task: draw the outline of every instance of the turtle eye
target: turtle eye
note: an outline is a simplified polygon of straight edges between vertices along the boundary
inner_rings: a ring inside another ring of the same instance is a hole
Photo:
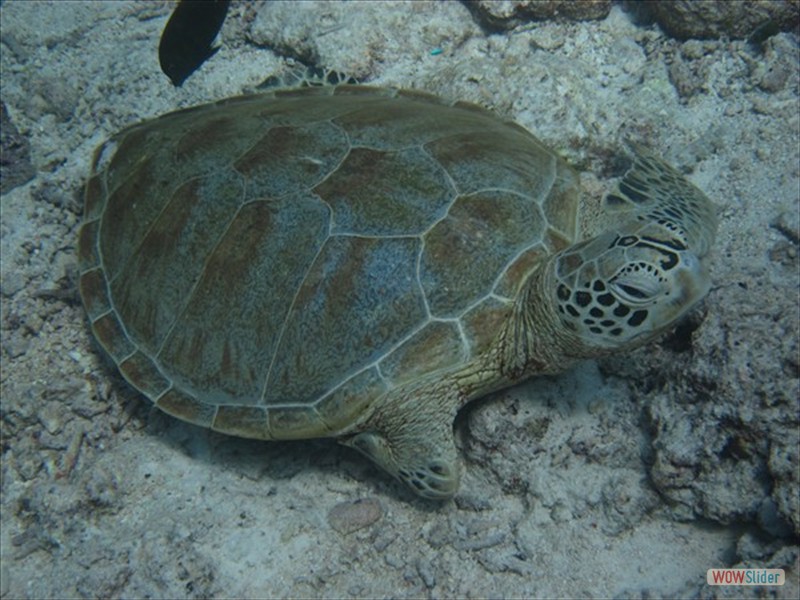
[[[634,263],[625,266],[610,282],[610,288],[619,299],[626,304],[634,306],[648,304],[666,291],[666,283],[653,266],[646,263]]]
[[[647,291],[638,288],[631,285],[626,284],[622,283],[617,283],[617,291],[624,295],[626,295],[633,300],[645,300],[649,297]]]

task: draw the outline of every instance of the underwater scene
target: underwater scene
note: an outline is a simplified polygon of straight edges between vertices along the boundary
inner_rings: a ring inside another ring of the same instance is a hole
[[[753,3],[595,0],[441,1],[5,1],[0,4],[0,435],[0,598],[719,598],[797,598],[800,589],[800,3],[784,0]]]

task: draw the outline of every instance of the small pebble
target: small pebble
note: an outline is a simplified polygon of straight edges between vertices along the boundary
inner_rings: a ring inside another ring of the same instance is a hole
[[[344,534],[349,534],[368,526],[379,520],[382,516],[383,512],[382,507],[378,500],[373,498],[367,498],[353,501],[340,503],[333,507],[328,514],[328,521],[331,527],[338,532]]]
[[[2,564],[0,567],[0,597],[4,598],[9,594],[10,590],[10,570],[6,564]]]
[[[49,402],[40,408],[38,415],[38,420],[47,432],[53,435],[59,432],[63,426],[63,409],[59,403],[55,402]]]
[[[0,294],[10,298],[15,295],[25,287],[26,281],[21,271],[14,270],[4,271],[4,272],[0,281]]]
[[[462,540],[455,543],[454,547],[458,550],[475,551],[493,547],[503,543],[505,539],[505,534],[501,532],[495,532],[481,538],[476,539]]]
[[[420,557],[417,562],[417,571],[420,577],[427,588],[430,589],[434,587],[436,582],[434,571],[430,559]]]

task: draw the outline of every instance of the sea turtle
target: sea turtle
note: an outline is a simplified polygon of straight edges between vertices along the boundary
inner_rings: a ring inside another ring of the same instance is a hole
[[[603,199],[580,198],[578,176],[567,163],[522,127],[473,104],[445,102],[426,93],[341,84],[244,96],[176,112],[127,128],[98,149],[86,189],[85,218],[79,238],[80,290],[94,334],[130,383],[168,414],[231,435],[268,440],[332,437],[361,452],[423,497],[445,499],[457,492],[461,470],[451,428],[457,411],[471,400],[535,375],[560,372],[576,360],[639,346],[672,325],[707,293],[710,281],[703,263],[716,230],[715,208],[698,189],[660,159],[641,151],[619,185]]]

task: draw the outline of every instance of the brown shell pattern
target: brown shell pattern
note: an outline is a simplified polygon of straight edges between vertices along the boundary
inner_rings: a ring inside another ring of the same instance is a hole
[[[490,345],[522,279],[537,260],[574,242],[576,232],[577,177],[565,163],[522,128],[470,104],[450,105],[422,93],[353,86],[341,86],[243,97],[168,114],[124,130],[98,150],[86,194],[85,222],[80,235],[81,292],[95,335],[129,381],[164,410],[185,420],[246,437],[278,439],[335,435],[355,422],[369,404],[397,383],[465,362]]]

